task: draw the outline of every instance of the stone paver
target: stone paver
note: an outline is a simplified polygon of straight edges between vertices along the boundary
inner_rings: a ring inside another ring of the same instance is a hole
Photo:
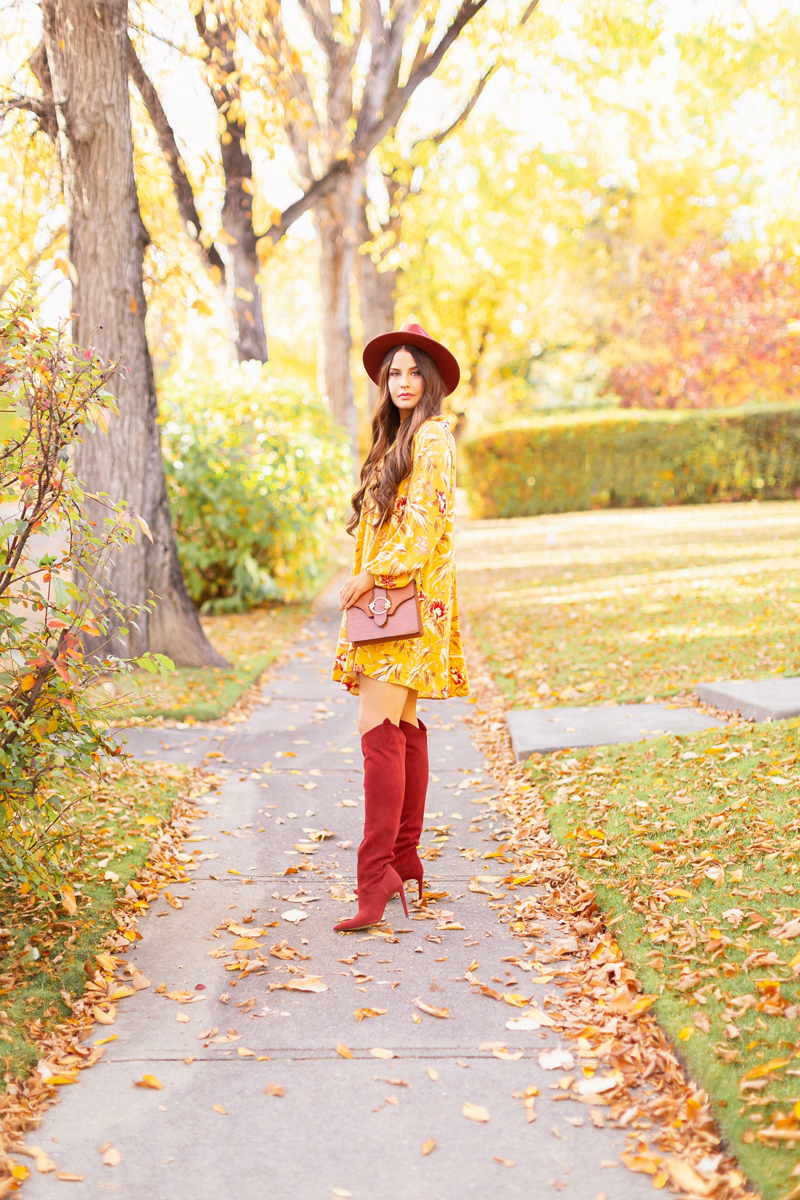
[[[427,877],[430,890],[441,892],[437,919],[404,918],[398,899],[386,911],[393,936],[333,933],[334,921],[354,908],[329,893],[352,888],[363,813],[356,702],[327,681],[338,617],[329,595],[300,643],[301,651],[264,686],[263,702],[237,727],[130,731],[130,747],[138,757],[197,762],[209,748],[224,756],[210,761],[230,774],[195,835],[209,839],[185,848],[219,856],[199,861],[188,884],[172,889],[185,903],[176,911],[160,898],[142,920],[132,961],[154,985],[121,1003],[114,1030],[97,1027],[92,1038],[116,1033],[102,1061],[68,1088],[29,1141],[43,1146],[61,1171],[82,1173],[85,1181],[67,1184],[35,1172],[24,1188],[27,1198],[107,1196],[121,1200],[332,1200],[453,1200],[560,1195],[566,1200],[637,1200],[652,1197],[652,1183],[618,1165],[627,1131],[593,1127],[587,1105],[553,1098],[560,1071],[542,1070],[536,1056],[559,1043],[550,1030],[510,1031],[505,1024],[520,1011],[471,991],[464,972],[476,960],[481,980],[534,997],[541,1007],[549,989],[503,958],[524,955],[526,947],[502,921],[502,867],[482,858],[501,819],[483,806],[493,792],[464,725],[465,701],[427,703],[422,715],[431,728],[431,781],[426,827],[450,825],[450,837]],[[251,917],[265,949],[283,939],[310,958],[301,968],[323,978],[329,990],[315,995],[268,988],[294,978],[283,961],[271,957],[268,973],[237,980],[211,952],[234,940],[217,929],[225,919]],[[335,832],[311,857],[315,869],[285,876],[287,865],[299,863],[303,827]],[[527,1124],[522,1101],[511,1096],[530,1085],[538,1086],[537,1121]],[[176,1003],[155,992],[159,984],[203,997],[198,1003]],[[486,1107],[492,1120],[480,1125],[461,1115],[465,1102]],[[452,1019],[432,1018],[413,1007],[414,998],[448,1009]],[[515,1062],[494,1058],[487,1041],[523,1051]],[[121,1152],[121,1164],[104,1167],[99,1149],[109,1142]],[[213,1027],[241,1039],[220,1045],[198,1036]],[[147,1072],[162,1081],[160,1092],[132,1086]],[[387,1014],[357,1022],[353,1013],[363,1007],[388,1009]],[[293,908],[309,914],[298,926],[282,919]],[[380,1061],[369,1052],[389,1048],[397,1057]],[[268,1084],[282,1085],[283,1097],[264,1095]],[[353,1060],[337,1055],[337,1042],[349,1046]],[[476,875],[488,893],[467,890]],[[431,1137],[437,1147],[425,1157],[420,1148]],[[476,850],[474,862],[462,856],[459,847]],[[265,761],[282,774],[264,774]],[[448,920],[465,928],[439,929]]]
[[[792,718],[800,715],[800,676],[787,677],[777,677],[760,680],[727,681],[697,684],[697,696],[703,702],[726,711],[737,711],[742,718],[762,722]]]
[[[623,704],[610,707],[592,706],[510,710],[506,716],[514,752],[518,761],[523,761],[533,752],[546,753],[564,749],[635,742],[667,733],[685,734],[698,732],[724,724],[693,708],[659,703]]]

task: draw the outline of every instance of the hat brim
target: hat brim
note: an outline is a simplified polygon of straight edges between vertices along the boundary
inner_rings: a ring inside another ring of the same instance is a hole
[[[454,355],[444,346],[430,337],[408,331],[400,330],[380,335],[369,342],[363,352],[363,363],[368,375],[374,382],[378,384],[380,371],[386,353],[393,347],[408,345],[422,349],[435,361],[445,386],[445,394],[450,395],[457,387],[460,380],[460,367]]]

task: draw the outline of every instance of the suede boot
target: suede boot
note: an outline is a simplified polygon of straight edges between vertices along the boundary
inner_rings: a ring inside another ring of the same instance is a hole
[[[400,824],[405,788],[405,768],[406,740],[402,731],[387,718],[383,724],[372,729],[361,738],[364,761],[365,817],[364,837],[358,849],[358,911],[354,917],[337,924],[334,928],[340,931],[364,928],[382,921],[385,907],[390,897],[399,892],[407,916],[407,909],[402,880],[392,865],[393,852]]]
[[[400,728],[405,737],[405,790],[399,830],[394,847],[393,866],[403,881],[411,879],[417,880],[420,901],[423,893],[423,866],[417,852],[423,825],[429,773],[427,728],[420,720],[418,727],[401,720]]]

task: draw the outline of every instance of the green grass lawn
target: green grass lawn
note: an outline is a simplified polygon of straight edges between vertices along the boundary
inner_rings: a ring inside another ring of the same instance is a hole
[[[493,674],[514,707],[634,701],[675,695],[704,680],[800,673],[800,503],[786,502],[580,513],[468,524],[459,534],[457,556],[459,590]]]
[[[4,1073],[19,1078],[32,1069],[41,1055],[40,1044],[49,1029],[70,1015],[63,997],[80,998],[87,980],[86,963],[94,971],[93,958],[116,925],[113,913],[128,882],[136,876],[148,858],[151,842],[171,815],[176,798],[189,794],[194,772],[183,766],[126,763],[110,766],[99,774],[89,795],[85,795],[83,780],[75,785],[76,799],[70,811],[72,858],[68,877],[77,894],[77,911],[71,915],[60,903],[21,897],[13,881],[0,889],[0,1050]]]
[[[215,720],[223,717],[294,639],[310,612],[310,604],[291,604],[253,610],[246,613],[200,618],[210,642],[230,661],[230,668],[178,668],[163,678],[140,671],[135,674],[133,685],[128,678],[112,693],[110,687],[98,698],[106,702],[112,700],[111,718],[123,722],[132,718],[140,720],[160,717],[189,722]]]
[[[658,997],[653,1008],[696,1078],[710,1094],[722,1130],[744,1169],[769,1200],[800,1193],[794,1170],[800,1156],[800,721],[755,725],[739,721],[702,735],[533,757],[530,772],[544,793],[552,830],[592,889],[645,993]],[[512,707],[605,704],[686,694],[698,681],[800,673],[800,504],[792,502],[574,514],[467,525],[459,535],[458,574],[461,597],[492,671]]]
[[[800,720],[755,726],[740,722],[725,731],[532,759],[532,774],[546,795],[552,831],[568,851],[578,871],[595,889],[600,906],[615,922],[614,933],[646,993],[658,995],[655,1013],[686,1059],[691,1072],[713,1097],[716,1116],[740,1163],[769,1200],[782,1196],[792,1185],[791,1169],[800,1161],[800,915]]]

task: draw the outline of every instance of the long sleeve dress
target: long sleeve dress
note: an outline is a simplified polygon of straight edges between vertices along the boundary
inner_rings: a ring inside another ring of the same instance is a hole
[[[454,550],[455,468],[455,441],[443,417],[431,417],[422,424],[413,438],[411,474],[400,484],[392,517],[382,528],[376,528],[374,515],[365,503],[357,531],[353,575],[367,569],[380,587],[401,587],[415,579],[422,613],[422,636],[357,646],[346,641],[346,613],[343,619],[332,676],[346,690],[357,695],[360,674],[416,690],[422,698],[441,699],[469,694],[469,685],[458,622]]]

